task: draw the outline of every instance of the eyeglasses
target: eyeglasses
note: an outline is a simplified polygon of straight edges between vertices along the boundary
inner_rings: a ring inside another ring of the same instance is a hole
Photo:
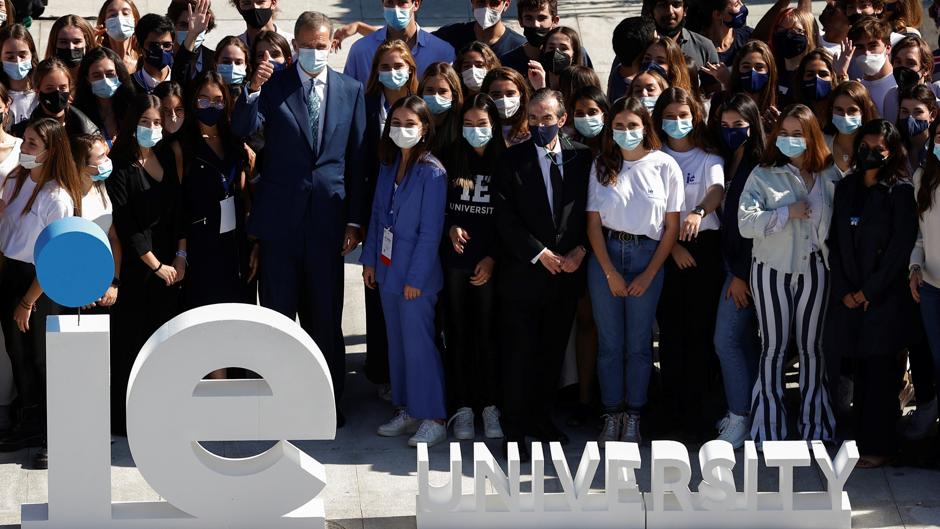
[[[198,98],[196,104],[197,102],[197,108],[202,109],[215,108],[220,110],[224,108],[224,101],[220,100],[215,100],[215,101],[204,98]]]

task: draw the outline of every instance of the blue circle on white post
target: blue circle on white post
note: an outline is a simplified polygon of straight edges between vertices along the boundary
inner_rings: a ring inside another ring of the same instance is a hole
[[[107,291],[114,277],[114,261],[108,238],[102,229],[92,221],[79,217],[68,217],[53,222],[40,233],[34,248],[34,257],[38,281],[46,295],[59,305],[70,307],[81,307],[95,302]]]

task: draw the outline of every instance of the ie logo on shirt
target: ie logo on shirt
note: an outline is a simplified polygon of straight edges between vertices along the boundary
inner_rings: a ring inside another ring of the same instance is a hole
[[[692,173],[687,173],[686,175],[686,179],[685,183],[688,185],[694,184],[695,182],[695,175]]]

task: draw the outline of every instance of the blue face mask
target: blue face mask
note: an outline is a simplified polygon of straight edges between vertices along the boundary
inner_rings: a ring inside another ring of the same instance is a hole
[[[111,158],[107,158],[101,163],[91,167],[96,167],[97,173],[91,177],[92,181],[97,182],[103,181],[107,179],[111,174],[113,170],[113,164]]]
[[[693,129],[693,124],[691,119],[679,119],[675,120],[665,119],[661,122],[665,133],[674,139],[681,139],[687,136]]]
[[[748,14],[748,10],[746,6],[742,5],[740,10],[735,14],[731,17],[733,18],[729,21],[723,21],[726,27],[734,29],[738,29],[743,27],[746,25],[746,21]]]
[[[844,116],[833,114],[832,119],[832,123],[841,134],[853,134],[862,124],[862,115],[852,116]]]
[[[643,104],[650,114],[652,114],[659,96],[644,96],[639,98]]]
[[[815,101],[819,101],[824,99],[828,96],[832,89],[832,86],[829,80],[823,79],[815,75],[813,79],[803,81],[804,96],[809,99]]]
[[[280,63],[273,60],[272,60],[268,62],[272,65],[274,72],[279,72],[284,70],[288,67],[286,62]]]
[[[908,137],[911,138],[916,136],[924,132],[930,125],[929,121],[925,120],[921,120],[917,119],[912,116],[908,116],[906,122],[906,126]]]
[[[392,8],[384,8],[384,17],[388,26],[397,31],[401,31],[408,27],[411,19],[411,10],[408,8],[402,8],[394,7]]]
[[[298,60],[302,69],[309,73],[315,74],[327,67],[329,50],[323,50],[312,48],[300,48],[298,54]]]
[[[111,99],[123,83],[117,78],[105,77],[104,78],[94,81],[91,84],[92,93],[97,97],[104,99]]]
[[[410,72],[408,68],[402,68],[402,69],[387,71],[380,71],[378,78],[381,84],[390,89],[395,90],[399,89],[407,83],[410,77]]]
[[[592,138],[597,136],[603,130],[604,124],[604,118],[603,114],[598,114],[593,116],[577,117],[574,118],[575,129],[585,138]]]
[[[940,161],[940,144],[935,144],[932,151],[934,156]]]
[[[473,148],[481,148],[488,144],[488,143],[492,138],[492,129],[487,127],[463,127],[463,137]]]
[[[806,150],[806,143],[804,138],[800,137],[787,137],[781,136],[776,139],[776,146],[784,155],[790,158],[794,158],[803,154]]]
[[[644,136],[644,132],[642,128],[638,129],[630,130],[613,130],[613,139],[619,147],[625,150],[634,150],[642,143]]]
[[[726,147],[733,151],[737,149],[746,142],[749,136],[749,127],[722,127],[720,131],[722,141]]]
[[[530,131],[533,140],[536,145],[541,147],[545,147],[552,143],[553,140],[558,136],[559,128],[558,123],[550,125],[541,125],[534,127],[530,127]]]
[[[758,71],[752,69],[749,73],[741,74],[740,79],[743,91],[751,93],[755,93],[760,91],[765,87],[769,80],[769,74],[757,72]]]
[[[646,61],[641,64],[639,71],[641,73],[649,71],[654,71],[661,75],[663,78],[668,79],[668,75],[666,71],[660,64],[650,61]]]
[[[188,30],[178,30],[175,35],[176,37],[176,43],[181,46],[182,46],[188,36]],[[206,33],[207,32],[203,31],[195,38],[194,43],[194,50],[198,50],[202,45],[206,38]]]
[[[13,62],[3,61],[3,68],[4,72],[10,79],[19,81],[24,79],[28,76],[32,69],[32,62],[27,60],[28,61]]]
[[[145,148],[151,148],[153,147],[162,140],[162,127],[151,128],[138,125],[136,131],[136,136],[139,146]]]
[[[227,85],[235,85],[240,84],[244,81],[247,72],[246,65],[242,64],[241,65],[231,64],[217,64],[217,71]]]
[[[425,95],[423,98],[432,113],[436,115],[444,113],[451,109],[452,105],[452,99],[446,98],[436,94],[434,95]]]

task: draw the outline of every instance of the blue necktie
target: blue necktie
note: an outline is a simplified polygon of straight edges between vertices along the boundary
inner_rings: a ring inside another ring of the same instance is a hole
[[[311,78],[310,88],[307,94],[306,101],[311,132],[312,142],[314,153],[317,154],[320,112],[320,99],[315,89],[315,80]]]

